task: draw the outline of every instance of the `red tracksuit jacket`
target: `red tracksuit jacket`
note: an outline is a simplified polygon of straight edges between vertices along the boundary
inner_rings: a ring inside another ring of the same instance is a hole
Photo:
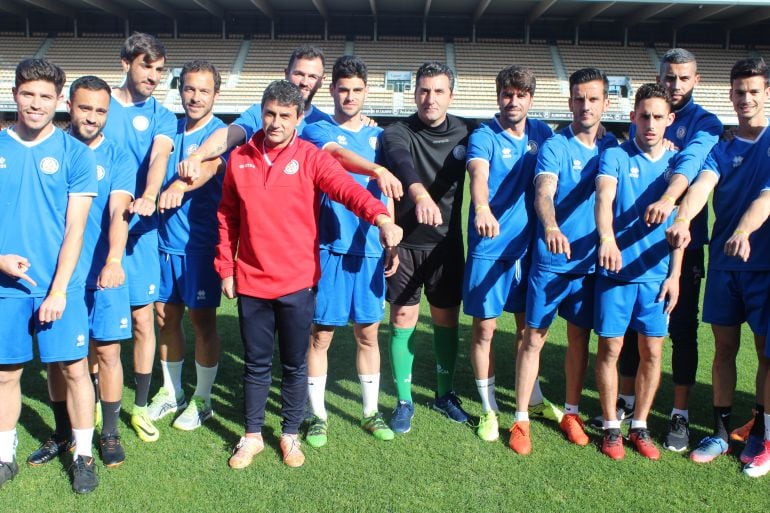
[[[320,276],[318,225],[321,192],[325,192],[331,199],[341,203],[361,218],[373,224],[378,214],[388,215],[386,207],[353,179],[333,157],[295,135],[290,143],[276,155],[266,155],[263,148],[264,133],[261,129],[250,141],[234,150],[228,161],[221,201],[218,209],[219,241],[216,251],[215,268],[222,279],[234,275],[237,294],[266,299],[273,299],[316,285]]]

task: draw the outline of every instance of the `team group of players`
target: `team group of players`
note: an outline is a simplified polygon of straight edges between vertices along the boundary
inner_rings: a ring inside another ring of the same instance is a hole
[[[768,326],[770,178],[765,171],[770,154],[764,105],[770,95],[767,65],[757,58],[737,62],[730,74],[730,97],[738,118],[738,129],[721,141],[722,123],[691,99],[699,78],[694,55],[678,48],[663,55],[658,81],[637,88],[629,140],[621,145],[600,123],[609,105],[607,76],[595,67],[577,70],[569,78],[571,123],[555,135],[545,123],[528,117],[537,84],[531,70],[507,66],[496,77],[499,114],[479,126],[446,113],[453,98],[454,74],[448,66],[432,61],[416,70],[415,114],[384,129],[362,114],[367,93],[367,69],[359,58],[344,55],[334,63],[329,90],[334,101],[333,116],[316,109],[311,101],[324,82],[325,58],[320,48],[305,45],[292,52],[284,80],[271,83],[257,103],[227,127],[211,113],[222,83],[217,69],[202,59],[185,63],[178,84],[185,116],[179,120],[151,96],[164,73],[165,49],[158,39],[138,32],[126,40],[121,55],[126,81],[114,89],[95,76],[80,77],[70,85],[68,107],[72,123],[65,133],[51,124],[66,79],[60,68],[43,60],[24,60],[16,69],[17,123],[0,134],[0,187],[4,204],[0,234],[0,320],[5,334],[0,349],[0,445],[0,485],[16,476],[16,428],[21,406],[20,375],[36,338],[41,361],[46,362],[56,431],[26,461],[38,466],[72,450],[71,480],[76,493],[90,493],[98,484],[92,450],[95,411],[101,417],[100,454],[106,467],[118,466],[126,459],[117,424],[124,384],[119,341],[133,337],[136,391],[130,423],[142,441],[158,440],[156,421],[175,413],[174,427],[191,431],[213,416],[210,396],[221,348],[215,321],[221,295],[237,299],[244,354],[244,433],[229,460],[231,468],[245,468],[264,447],[262,434],[276,333],[282,368],[282,456],[289,467],[304,464],[299,431],[313,448],[327,444],[329,424],[324,402],[330,344],[336,327],[353,322],[362,395],[361,428],[380,441],[411,430],[414,411],[411,388],[415,330],[423,288],[430,307],[436,363],[435,410],[462,424],[471,420],[453,389],[460,305],[473,320],[470,356],[483,409],[476,432],[486,442],[499,439],[492,342],[499,315],[512,311],[517,324],[516,411],[508,445],[519,455],[531,453],[530,415],[556,421],[570,443],[589,444],[579,410],[592,328],[599,336],[595,375],[603,412],[590,422],[603,429],[601,452],[616,460],[624,457],[621,422],[630,422],[628,441],[643,457],[660,458],[646,423],[659,382],[662,347],[667,332],[673,340],[674,406],[663,446],[679,453],[689,445],[688,401],[697,366],[698,301],[708,235],[705,204],[714,190],[714,212],[703,316],[713,327],[716,350],[713,366],[714,434],[697,443],[690,459],[703,464],[727,452],[741,323],[747,322],[755,335],[758,362],[755,418],[732,435],[747,442],[741,454],[745,474],[758,477],[770,471],[770,420],[762,407],[770,396],[765,338]],[[543,397],[539,384],[539,356],[556,313],[567,321],[566,383],[564,411]],[[379,411],[380,356],[377,332],[388,300],[391,306],[390,354],[398,402],[388,424]],[[196,388],[188,400],[181,385],[185,343],[181,322],[187,308],[195,332]],[[467,260],[463,243],[461,209],[466,171],[471,180]],[[149,401],[156,323],[163,385]]]

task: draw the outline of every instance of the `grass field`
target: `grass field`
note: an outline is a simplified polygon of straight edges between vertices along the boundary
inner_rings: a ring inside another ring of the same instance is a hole
[[[377,442],[359,428],[360,392],[354,365],[354,342],[350,328],[340,329],[331,348],[327,400],[330,417],[330,442],[318,450],[303,445],[307,458],[304,468],[291,469],[282,464],[278,447],[280,403],[277,386],[280,373],[275,371],[265,430],[266,450],[243,472],[227,468],[228,454],[242,433],[242,353],[234,301],[224,301],[218,322],[224,348],[213,398],[216,417],[196,432],[186,433],[171,428],[171,418],[160,421],[161,439],[149,445],[138,440],[129,425],[127,412],[123,412],[120,425],[127,454],[126,463],[117,469],[100,468],[100,487],[89,496],[75,496],[65,474],[67,460],[36,468],[23,466],[18,477],[0,490],[3,502],[0,512],[285,512],[486,512],[545,511],[646,512],[650,511],[759,512],[770,510],[770,479],[751,479],[742,475],[736,455],[721,458],[706,467],[691,463],[684,454],[664,453],[660,462],[650,462],[627,448],[625,461],[615,462],[600,454],[595,443],[583,448],[566,443],[555,424],[533,421],[533,455],[518,457],[507,446],[507,427],[513,422],[514,398],[513,318],[507,314],[501,318],[495,344],[498,400],[501,410],[501,439],[493,444],[480,441],[470,427],[451,423],[429,408],[435,377],[430,324],[425,304],[417,331],[417,356],[414,372],[416,412],[412,432],[389,442]],[[22,379],[24,398],[19,430],[18,458],[20,462],[51,432],[54,420],[47,402],[44,369],[37,363],[29,365]],[[710,327],[700,326],[700,365],[690,411],[693,444],[708,433],[711,422],[710,366],[714,349]],[[541,371],[545,395],[560,405],[563,401],[565,326],[559,319],[542,354]],[[747,420],[753,403],[756,362],[752,340],[745,332],[739,358],[739,377],[733,417],[735,426]],[[461,349],[455,383],[467,411],[476,416],[481,412],[469,359],[470,318],[461,317]],[[670,345],[667,341],[661,387],[649,423],[658,436],[665,431],[671,404]],[[395,400],[387,348],[388,327],[380,329],[383,377],[380,404],[388,419]],[[599,412],[592,357],[581,409],[584,417]],[[130,343],[125,343],[123,363],[126,369],[125,408],[133,403]],[[192,394],[194,375],[191,351],[184,372],[188,397]],[[151,394],[162,380],[156,368]],[[593,442],[599,440],[599,432],[590,433]],[[595,335],[591,341],[592,354],[596,349]]]

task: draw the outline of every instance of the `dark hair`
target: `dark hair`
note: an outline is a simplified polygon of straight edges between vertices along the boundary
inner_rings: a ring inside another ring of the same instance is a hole
[[[121,59],[129,63],[133,62],[139,56],[144,55],[144,62],[152,62],[166,58],[166,49],[162,42],[157,38],[149,34],[138,32],[134,32],[131,36],[126,39],[121,50]]]
[[[56,65],[44,59],[27,59],[20,62],[17,66],[15,72],[15,87],[17,88],[25,83],[38,80],[50,82],[54,84],[57,95],[60,94],[66,81],[66,75],[64,71]]]
[[[355,56],[343,55],[337,59],[333,67],[332,74],[332,84],[336,84],[337,81],[342,78],[360,78],[366,85],[368,77],[368,72],[366,64],[359,58]]]
[[[417,70],[415,82],[415,90],[422,77],[431,77],[441,75],[446,75],[449,80],[449,85],[450,91],[453,91],[455,78],[454,73],[450,67],[443,63],[436,61],[429,61],[421,65]]]
[[[660,64],[660,76],[663,77],[665,73],[665,68],[667,64],[683,64],[693,62],[696,66],[696,73],[697,71],[697,64],[695,55],[691,52],[682,48],[672,48],[666,52],[661,59]]]
[[[105,91],[109,97],[111,94],[111,87],[102,79],[93,75],[86,75],[78,78],[70,85],[69,92],[69,99],[72,100],[78,89],[85,89],[91,91]]]
[[[180,73],[179,78],[178,86],[180,94],[184,86],[184,79],[187,73],[191,73],[208,72],[212,74],[214,82],[214,91],[219,93],[221,85],[221,75],[214,65],[205,60],[196,59],[185,63]]]
[[[536,87],[536,79],[534,73],[528,68],[516,65],[512,65],[504,68],[499,72],[496,78],[496,89],[498,96],[504,89],[512,88],[527,92],[533,97]]]
[[[261,102],[261,108],[264,108],[265,104],[270,101],[274,101],[283,106],[295,106],[297,110],[297,116],[301,115],[304,109],[305,103],[300,90],[297,86],[286,80],[275,80],[268,85],[263,94]]]
[[[590,67],[577,70],[570,75],[569,80],[570,95],[571,97],[573,86],[595,81],[603,81],[604,96],[607,98],[609,86],[609,81],[607,75],[601,70],[597,68]]]
[[[733,66],[730,73],[730,80],[731,84],[736,79],[753,77],[754,76],[760,76],[764,79],[766,87],[768,83],[768,67],[762,58],[747,58],[749,59],[738,60]]]
[[[324,68],[325,66],[325,58],[323,50],[319,47],[311,45],[303,45],[294,49],[290,57],[287,68],[290,70],[296,61],[300,59],[312,60],[315,59],[320,59]]]
[[[673,110],[672,100],[669,92],[663,85],[656,83],[647,83],[641,85],[637,90],[635,95],[634,108],[635,108],[644,100],[654,98],[662,98],[667,104],[670,111]]]

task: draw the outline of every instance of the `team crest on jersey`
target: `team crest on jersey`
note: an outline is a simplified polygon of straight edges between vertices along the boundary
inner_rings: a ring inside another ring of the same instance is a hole
[[[466,151],[466,147],[463,145],[458,145],[453,148],[452,153],[455,159],[459,160],[463,160],[465,159]]]
[[[512,151],[511,149],[506,147],[507,148],[503,148],[502,153],[502,157],[505,159],[511,158],[512,156]]]
[[[41,171],[45,174],[51,175],[55,173],[59,170],[59,163],[57,159],[53,157],[44,157],[40,162],[39,166]]]
[[[198,145],[196,144],[191,144],[186,150],[186,155],[188,156],[190,155],[198,149]]]
[[[336,139],[338,144],[342,146],[346,146],[347,144],[347,139],[345,135],[339,134]]]
[[[640,174],[639,168],[637,167],[631,167],[629,173],[629,177],[632,178],[639,178]]]
[[[572,162],[572,169],[575,170],[580,170],[583,168],[583,164],[580,160],[576,159],[575,158]]]
[[[677,138],[681,140],[684,139],[687,133],[687,130],[685,126],[681,126],[677,129],[676,134]]]
[[[140,132],[144,131],[148,129],[150,123],[148,118],[142,115],[138,115],[132,119],[132,124],[135,129]]]
[[[284,170],[284,173],[288,175],[292,175],[297,173],[299,169],[299,164],[297,160],[293,159],[285,166]]]
[[[537,154],[539,148],[538,144],[534,141],[530,140],[527,145],[527,149],[528,153],[533,154]]]
[[[732,159],[732,164],[734,168],[739,166],[742,164],[743,158],[742,156],[738,155]]]
[[[369,138],[369,144],[372,149],[375,150],[377,149],[378,139],[376,136],[373,136]]]
[[[97,173],[97,180],[100,181],[105,177],[106,172],[103,166],[99,165],[98,164],[96,169]]]
[[[0,157],[0,169],[5,169],[7,166],[5,157]]]

